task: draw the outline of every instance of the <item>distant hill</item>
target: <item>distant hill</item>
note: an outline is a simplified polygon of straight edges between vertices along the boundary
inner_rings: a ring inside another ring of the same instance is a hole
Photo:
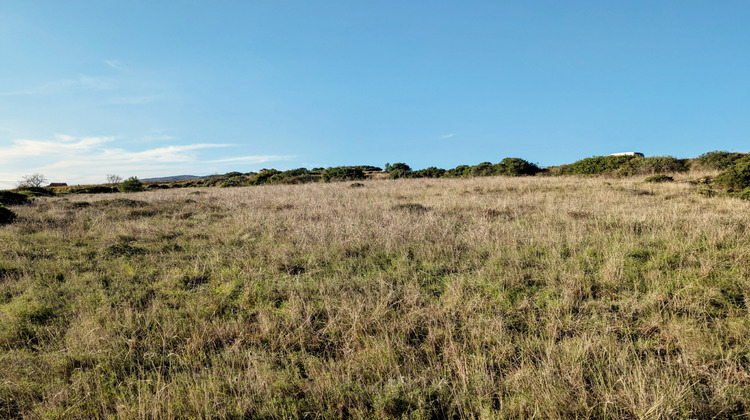
[[[177,175],[179,176],[162,177],[142,179],[141,182],[158,182],[179,181],[195,179],[202,179],[207,178],[206,176],[184,175]]]

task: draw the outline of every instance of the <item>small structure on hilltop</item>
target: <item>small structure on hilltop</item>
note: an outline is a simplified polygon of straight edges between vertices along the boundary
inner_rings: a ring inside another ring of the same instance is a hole
[[[623,152],[619,153],[615,153],[608,155],[611,156],[633,156],[644,157],[644,154],[639,152]]]
[[[69,185],[66,183],[52,183],[47,187],[66,187]]]

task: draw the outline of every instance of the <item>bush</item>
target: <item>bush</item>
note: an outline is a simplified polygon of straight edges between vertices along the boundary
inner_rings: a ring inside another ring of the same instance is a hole
[[[10,191],[0,191],[0,205],[7,205],[5,206],[14,205],[20,205],[28,203],[28,196],[26,195]]]
[[[16,218],[16,217],[15,213],[3,206],[0,206],[0,225],[9,224],[13,222]]]
[[[719,185],[731,191],[738,191],[750,187],[750,159],[747,158],[740,161],[733,166],[718,175],[715,182]]]
[[[701,155],[693,160],[698,166],[709,169],[720,170],[724,170],[736,164],[738,161],[747,156],[747,154],[723,151],[713,151]]]
[[[446,170],[440,168],[434,167],[428,167],[428,168],[412,172],[412,175],[417,178],[439,178],[445,175]]]
[[[496,169],[494,165],[490,162],[483,162],[479,164],[471,167],[471,173],[470,171],[471,176],[490,176],[496,174]]]
[[[655,174],[667,172],[685,172],[689,170],[689,161],[686,159],[680,159],[669,156],[657,156],[637,159],[632,160],[619,171],[621,175],[636,175]]]
[[[248,185],[248,183],[245,177],[241,175],[237,176],[234,176],[227,179],[222,182],[219,186],[223,188],[244,186]]]
[[[143,183],[136,177],[130,177],[118,185],[118,190],[122,192],[134,192],[143,191],[144,189]]]
[[[359,165],[355,167],[362,169],[362,170],[366,172],[382,172],[382,168],[374,166],[368,165]]]
[[[471,172],[471,168],[467,165],[460,165],[455,168],[445,171],[447,172],[443,175],[446,177],[460,177],[469,176]]]
[[[634,159],[644,159],[636,156],[595,156],[580,160],[571,164],[559,166],[559,173],[562,175],[595,175],[609,173],[613,173]]]
[[[389,174],[389,179],[409,178],[413,178],[414,177],[414,173],[410,171],[398,170],[392,170],[388,172]]]
[[[634,156],[596,156],[583,159],[568,165],[563,165],[555,169],[553,173],[561,175],[594,175],[607,174],[621,176],[641,175],[668,172],[683,172],[689,170],[689,161],[686,159],[678,159],[671,156],[646,157]]]
[[[498,174],[509,176],[531,176],[543,171],[540,167],[523,159],[517,158],[505,158],[496,166]]]
[[[336,167],[327,169],[322,175],[324,182],[337,181],[352,181],[365,179],[364,171],[360,168],[356,167]]]
[[[750,187],[746,188],[739,193],[737,195],[738,198],[745,200],[750,200]]]
[[[669,182],[673,182],[675,178],[666,175],[664,174],[656,174],[658,175],[653,175],[648,177],[643,181],[645,182],[656,183]]]
[[[318,178],[312,175],[312,174],[307,168],[299,168],[281,172],[274,175],[268,179],[267,183],[274,184],[299,184],[316,181]]]
[[[270,169],[266,170],[262,170],[250,181],[250,185],[262,185],[268,183],[273,176],[281,173],[282,172],[274,169]]]
[[[404,163],[401,163],[397,162],[392,165],[388,163],[386,163],[385,167],[385,171],[388,172],[396,171],[409,172],[412,170],[410,166]]]

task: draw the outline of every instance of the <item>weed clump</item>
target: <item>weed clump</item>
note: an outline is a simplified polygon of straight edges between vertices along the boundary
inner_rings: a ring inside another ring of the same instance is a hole
[[[362,183],[355,182],[355,183],[350,184],[350,188],[360,188],[366,186]]]
[[[112,207],[135,208],[145,207],[149,204],[143,201],[121,198],[117,198],[115,199],[103,200],[94,202],[94,205],[100,207]]]
[[[145,254],[146,250],[140,247],[131,245],[131,244],[124,242],[120,242],[109,246],[104,250],[106,255],[115,257],[124,256],[128,257],[140,255]]]
[[[186,290],[191,290],[209,282],[211,277],[207,275],[196,275],[194,276],[185,276],[181,278],[180,283],[181,287]]]
[[[658,174],[647,177],[644,181],[645,182],[654,183],[673,182],[674,178],[670,176],[663,174]]]
[[[402,204],[393,205],[392,209],[398,211],[404,211],[410,213],[425,213],[430,209],[418,203],[404,203]]]

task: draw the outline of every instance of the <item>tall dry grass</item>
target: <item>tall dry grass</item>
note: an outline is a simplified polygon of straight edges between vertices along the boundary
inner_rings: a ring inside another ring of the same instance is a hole
[[[709,196],[683,176],[676,183],[646,184],[639,179],[565,178],[495,178],[369,181],[361,188],[350,188],[349,183],[148,192],[124,195],[37,199],[33,205],[13,208],[20,220],[0,231],[0,415],[8,417],[84,417],[169,418],[202,417],[292,418],[306,417],[515,418],[734,418],[748,416],[750,399],[750,279],[749,202]]]

